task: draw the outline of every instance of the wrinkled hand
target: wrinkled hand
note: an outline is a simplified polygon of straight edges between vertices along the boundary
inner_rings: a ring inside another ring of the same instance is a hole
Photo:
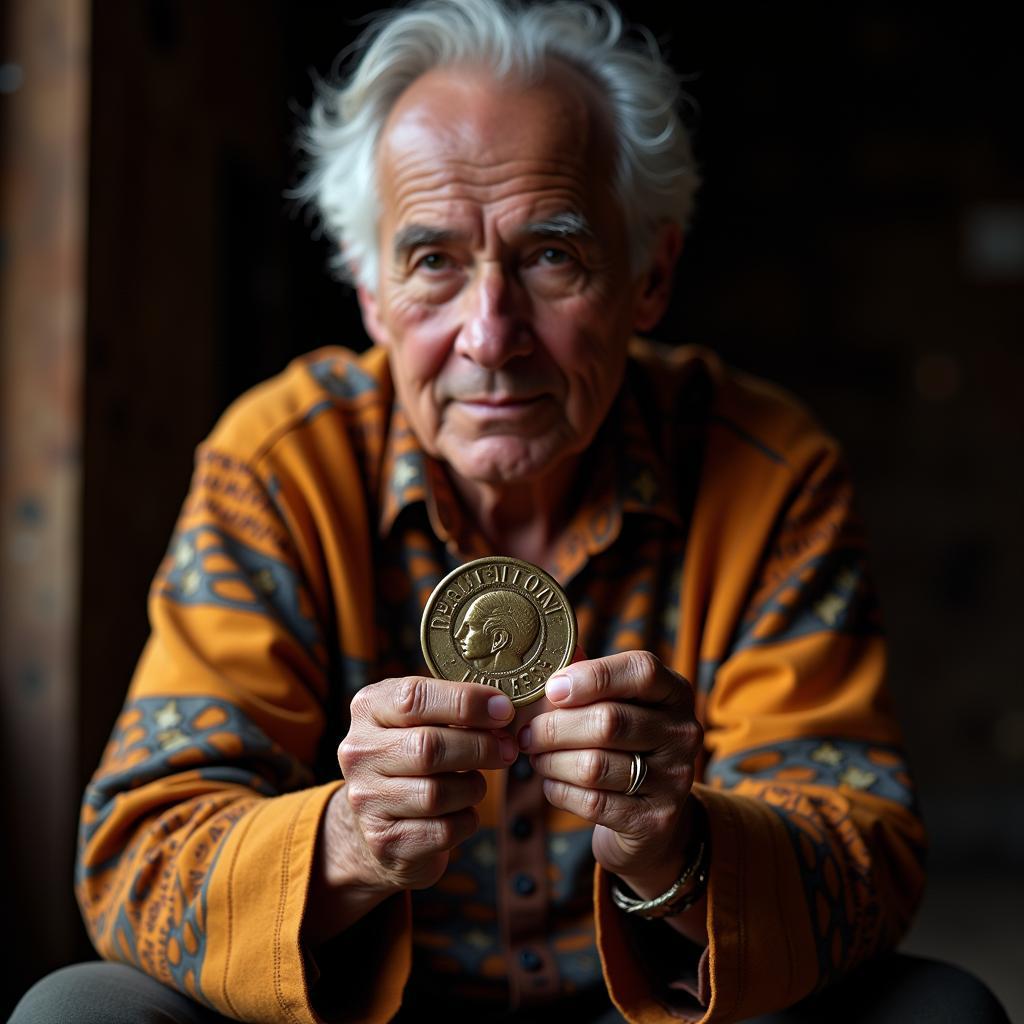
[[[361,690],[351,702],[351,728],[338,749],[339,763],[346,782],[337,796],[346,798],[355,829],[368,856],[368,884],[396,890],[424,888],[436,883],[446,868],[450,850],[474,833],[480,821],[475,807],[486,795],[486,782],[480,770],[507,767],[519,753],[507,729],[515,714],[510,699],[488,686],[416,677],[380,681]]]
[[[648,652],[635,651],[572,664],[548,680],[546,692],[552,710],[544,710],[518,733],[519,746],[530,754],[534,769],[545,777],[544,790],[549,802],[596,824],[591,842],[595,859],[647,899],[665,890],[680,873],[691,828],[688,799],[694,776],[694,762],[702,746],[703,730],[695,718],[692,686]],[[627,797],[633,751],[642,754],[649,770],[637,793]]]

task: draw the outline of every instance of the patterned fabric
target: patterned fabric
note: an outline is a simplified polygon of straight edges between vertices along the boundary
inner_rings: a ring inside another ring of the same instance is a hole
[[[479,832],[454,852],[446,875],[433,888],[388,901],[358,927],[359,942],[310,953],[300,930],[320,818],[340,781],[334,751],[348,729],[347,705],[358,688],[385,677],[425,671],[418,640],[421,611],[436,582],[457,564],[490,552],[455,498],[443,468],[423,453],[393,395],[385,354],[328,349],[311,354],[234,405],[198,452],[193,485],[151,594],[152,633],[107,750],[83,801],[77,880],[77,897],[97,948],[242,1021],[389,1020],[407,991],[487,1005],[553,999],[604,984],[629,1020],[737,1020],[792,1003],[900,938],[921,892],[924,837],[885,687],[885,651],[848,479],[836,446],[792,400],[763,383],[728,372],[702,349],[665,350],[636,341],[621,395],[585,460],[576,512],[559,541],[554,569],[578,613],[581,644],[589,656],[646,648],[694,684],[706,740],[694,795],[708,811],[712,850],[708,919],[710,946],[702,959],[650,976],[592,858],[589,824],[549,806],[519,771],[490,772]],[[363,999],[335,1012],[317,1004],[320,978]],[[518,862],[527,835],[546,865]],[[523,988],[521,958],[536,981],[533,993]]]

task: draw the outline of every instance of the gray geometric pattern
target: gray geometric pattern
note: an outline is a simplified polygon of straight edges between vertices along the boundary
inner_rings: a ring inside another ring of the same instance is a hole
[[[172,564],[162,579],[162,596],[179,604],[215,606],[262,615],[268,612],[284,626],[314,658],[321,637],[316,620],[301,611],[300,594],[302,580],[290,564],[260,552],[214,526],[202,525],[176,534],[171,543]],[[225,595],[217,586],[225,583],[242,584],[252,596],[246,599]],[[235,568],[211,570],[205,566],[208,556],[227,556]],[[213,537],[213,542],[201,547],[200,540]]]
[[[308,364],[308,371],[317,383],[332,396],[346,400],[352,400],[377,389],[377,385],[373,378],[354,363],[334,356],[329,356]]]
[[[747,648],[788,641],[824,632],[855,634],[861,635],[881,632],[874,595],[867,585],[863,550],[856,548],[837,548],[798,565],[757,608],[755,617],[742,627],[732,649],[736,652]],[[778,620],[767,634],[759,635],[759,625],[767,615],[777,616]],[[791,596],[799,594],[799,603],[792,603]]]
[[[748,749],[726,758],[715,758],[707,767],[707,780],[719,779],[727,790],[745,781],[781,781],[779,774],[799,770],[801,784],[856,789],[910,808],[914,806],[916,796],[907,783],[907,768],[902,751],[898,747],[832,736],[801,738]]]

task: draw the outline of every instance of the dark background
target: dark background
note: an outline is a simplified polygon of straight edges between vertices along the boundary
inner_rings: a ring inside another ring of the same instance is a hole
[[[892,640],[892,680],[932,832],[934,870],[959,908],[972,878],[1008,879],[1005,886],[967,900],[976,916],[941,918],[955,946],[945,955],[967,961],[994,931],[1024,857],[1024,692],[1017,644],[1024,543],[1021,314],[1024,310],[1024,134],[1019,130],[1022,76],[1017,34],[984,13],[884,5],[693,5],[671,25],[659,5],[630,2],[628,16],[671,38],[669,53],[696,102],[688,116],[705,185],[685,248],[674,304],[657,337],[711,345],[729,362],[771,378],[799,394],[847,445],[874,545],[874,563]],[[145,596],[188,484],[193,450],[229,401],[300,353],[325,343],[366,345],[351,294],[326,276],[327,242],[310,240],[309,218],[282,198],[296,178],[295,114],[311,101],[311,68],[326,73],[369,4],[255,0],[98,0],[92,9],[85,357],[76,793],[96,765],[146,635]],[[69,848],[66,877],[42,881],[66,887],[77,946],[48,947],[28,889],[14,896],[14,933],[29,936],[13,958],[3,1009],[41,972],[89,952],[72,899]]]

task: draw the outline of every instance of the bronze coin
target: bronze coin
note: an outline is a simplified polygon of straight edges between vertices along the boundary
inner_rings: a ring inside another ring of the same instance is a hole
[[[421,645],[428,668],[435,678],[481,683],[501,689],[516,706],[524,706],[543,696],[546,679],[571,661],[576,647],[577,627],[574,612],[563,590],[549,574],[522,559],[494,555],[468,562],[447,575],[432,592],[421,619]]]

